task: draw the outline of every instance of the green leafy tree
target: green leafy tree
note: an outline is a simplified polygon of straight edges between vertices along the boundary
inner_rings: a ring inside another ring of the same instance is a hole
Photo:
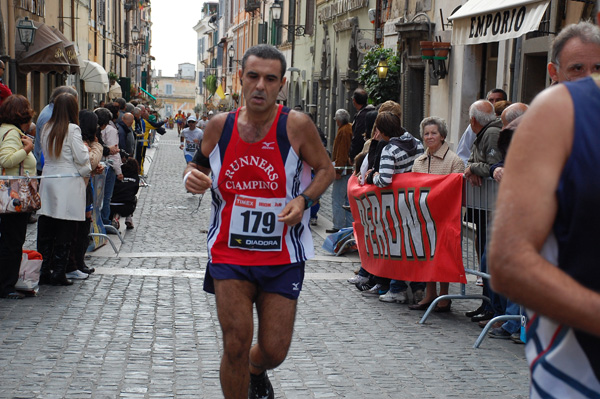
[[[395,54],[393,49],[386,49],[379,47],[374,47],[366,53],[359,71],[358,81],[368,93],[370,102],[375,104],[379,104],[388,100],[399,101],[400,93],[400,57]],[[377,66],[381,60],[386,60],[388,67],[387,75],[385,79],[379,79],[377,72]]]
[[[207,89],[213,96],[217,89],[217,77],[214,75],[209,75],[206,77],[205,84]]]

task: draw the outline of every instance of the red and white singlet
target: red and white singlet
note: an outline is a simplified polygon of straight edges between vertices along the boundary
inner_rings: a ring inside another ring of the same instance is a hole
[[[249,144],[240,139],[237,127],[239,110],[229,113],[219,142],[209,156],[212,173],[212,203],[211,222],[207,242],[210,262],[249,266],[256,265],[279,265],[301,262],[313,257],[314,251],[311,233],[308,225],[310,212],[305,211],[301,223],[290,227],[278,221],[278,216],[286,204],[304,191],[311,181],[310,167],[300,159],[289,143],[286,127],[289,109],[280,105],[276,117],[265,138],[258,142]]]

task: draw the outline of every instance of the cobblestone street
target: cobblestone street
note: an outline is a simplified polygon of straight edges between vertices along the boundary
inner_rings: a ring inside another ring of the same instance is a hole
[[[20,301],[0,300],[0,398],[220,398],[219,371],[221,336],[213,296],[201,290],[206,262],[206,233],[210,210],[209,194],[199,204],[199,197],[185,192],[181,180],[185,162],[175,130],[168,130],[155,149],[150,150],[145,166],[150,187],[140,188],[138,207],[134,215],[135,230],[125,231],[118,255],[107,245],[93,253],[87,263],[98,271],[85,281],[76,281],[72,287],[42,286],[38,296]],[[529,375],[523,347],[508,340],[486,339],[478,350],[472,347],[482,329],[464,316],[464,312],[476,308],[480,302],[472,300],[454,300],[451,313],[432,314],[424,325],[417,324],[423,312],[409,310],[406,305],[383,303],[372,297],[366,297],[346,281],[360,265],[357,253],[336,258],[322,249],[326,228],[332,227],[330,192],[323,195],[318,225],[312,230],[317,256],[307,263],[304,287],[299,299],[294,337],[288,357],[282,365],[269,373],[277,398],[528,398]],[[25,249],[35,249],[36,224],[29,226]],[[482,293],[471,277],[466,293]],[[451,293],[459,293],[460,285],[451,284]]]

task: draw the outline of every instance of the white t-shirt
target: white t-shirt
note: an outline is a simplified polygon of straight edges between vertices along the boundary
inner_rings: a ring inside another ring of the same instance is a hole
[[[182,131],[182,135],[184,138],[184,147],[183,149],[185,154],[194,155],[198,146],[198,143],[202,140],[203,136],[203,131],[197,127],[193,130],[188,129],[190,128],[186,128]]]

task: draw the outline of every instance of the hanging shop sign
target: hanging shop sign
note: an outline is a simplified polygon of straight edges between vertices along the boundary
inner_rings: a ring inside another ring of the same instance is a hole
[[[337,17],[351,11],[363,8],[368,7],[369,1],[367,0],[338,0],[319,9],[318,14],[319,22],[323,22]]]
[[[504,40],[516,38],[530,31],[537,30],[550,0],[509,0],[500,2],[493,0],[470,0],[448,19],[453,22],[452,44],[459,45],[477,44]]]

